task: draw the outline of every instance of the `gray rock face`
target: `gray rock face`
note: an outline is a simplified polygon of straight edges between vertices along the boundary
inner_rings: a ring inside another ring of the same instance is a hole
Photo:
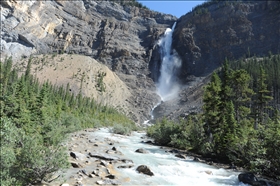
[[[130,112],[130,117],[137,122],[140,123],[150,118],[149,112],[159,98],[155,93],[155,87],[153,82],[149,77],[150,73],[148,67],[153,48],[156,42],[162,33],[176,21],[176,17],[140,8],[121,5],[113,2],[105,1],[89,1],[85,0],[73,1],[15,1],[9,0],[1,2],[1,58],[3,59],[7,56],[13,56],[14,59],[19,59],[23,56],[28,56],[32,54],[53,53],[75,53],[90,56],[105,64],[112,70],[118,73],[119,77],[130,87],[133,94],[133,98],[128,98],[128,102],[136,108]]]
[[[218,67],[224,62],[225,58],[230,59],[238,59],[243,56],[263,55],[267,55],[269,51],[273,53],[278,53],[280,48],[280,34],[279,30],[280,20],[280,6],[279,2],[273,1],[246,1],[244,2],[221,2],[217,3],[211,2],[207,5],[183,16],[177,21],[177,26],[173,35],[174,40],[173,45],[183,60],[183,65],[181,75],[182,81],[186,76],[186,74],[198,76],[208,74]]]

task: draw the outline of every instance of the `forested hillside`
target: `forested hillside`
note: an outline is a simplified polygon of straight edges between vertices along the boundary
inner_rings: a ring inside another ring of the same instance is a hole
[[[148,129],[148,135],[154,138],[158,144],[165,145],[169,145],[184,149],[188,149],[194,152],[199,153],[207,157],[211,157],[217,161],[235,164],[246,168],[257,173],[265,175],[279,179],[280,177],[280,148],[280,134],[279,89],[280,55],[270,56],[263,58],[252,58],[229,63],[227,60],[222,67],[213,74],[210,82],[205,86],[203,100],[203,114],[191,115],[185,120],[182,120],[178,123],[166,120],[158,121],[156,125],[152,126]]]
[[[1,172],[0,177],[1,185],[26,185],[50,179],[54,172],[68,166],[65,150],[62,144],[67,138],[68,133],[85,128],[105,126],[114,126],[114,130],[119,133],[124,133],[136,129],[135,124],[126,117],[115,110],[109,107],[99,104],[94,100],[88,97],[83,97],[81,91],[76,95],[69,91],[69,83],[65,89],[63,86],[59,87],[53,85],[47,81],[42,84],[30,74],[32,58],[30,58],[25,72],[20,77],[18,70],[13,67],[11,57],[0,63],[1,67],[1,77],[0,81],[1,95],[0,99],[1,117],[1,129],[0,133],[1,145],[1,160],[6,160],[1,163]]]

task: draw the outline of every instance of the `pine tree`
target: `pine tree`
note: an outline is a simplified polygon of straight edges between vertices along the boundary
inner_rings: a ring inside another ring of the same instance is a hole
[[[267,128],[265,134],[266,134],[265,139],[266,155],[266,159],[269,160],[270,163],[266,170],[270,175],[270,176],[274,175],[278,180],[280,177],[280,170],[276,168],[279,167],[280,167],[280,158],[279,160],[280,154],[280,148],[279,150],[280,142],[280,113],[278,109],[275,109],[274,112],[274,116],[267,124]]]
[[[25,80],[27,81],[30,77],[31,69],[32,61],[32,57],[31,55],[28,61],[25,73]]]
[[[257,129],[258,129],[258,124],[263,124],[266,116],[265,109],[267,108],[269,101],[271,101],[273,99],[270,95],[270,91],[267,90],[266,78],[267,76],[263,68],[261,66],[260,71],[260,75],[257,82],[257,90],[256,95],[257,97],[255,101],[255,123],[254,128]]]
[[[204,127],[208,137],[209,142],[212,143],[213,141],[213,134],[219,133],[220,129],[219,122],[220,118],[219,117],[219,107],[221,103],[220,93],[221,89],[221,81],[219,77],[216,72],[214,72],[211,78],[211,79],[210,83],[206,86],[203,99],[204,104],[203,108],[204,114],[204,119],[205,125]]]
[[[232,78],[232,89],[233,91],[232,100],[234,104],[235,112],[235,118],[239,124],[242,121],[240,120],[244,118],[250,113],[250,109],[249,106],[251,103],[251,97],[254,93],[254,92],[250,87],[249,89],[251,79],[248,73],[243,69],[239,70],[237,70],[233,71]]]
[[[7,59],[5,59],[4,63],[1,68],[1,79],[0,77],[2,88],[1,86],[2,93],[4,96],[7,92],[7,88],[9,81],[12,68],[12,59],[11,57]]]

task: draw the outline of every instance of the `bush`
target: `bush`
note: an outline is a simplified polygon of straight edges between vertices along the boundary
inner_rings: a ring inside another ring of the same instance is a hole
[[[112,130],[111,128],[111,132],[116,133],[114,134],[126,135],[130,135],[132,131],[132,128],[128,127],[130,126],[125,126],[121,124],[114,124]]]
[[[0,177],[1,185],[27,185],[31,183],[35,183],[39,182],[43,180],[47,180],[54,172],[64,168],[68,167],[67,155],[65,153],[66,151],[60,146],[45,145],[42,135],[36,133],[31,136],[27,136],[24,132],[16,127],[14,123],[10,120],[6,118],[1,118],[1,133],[0,131],[1,147],[0,155],[1,161],[1,170]]]
[[[179,125],[172,121],[169,121],[165,118],[160,121],[157,121],[155,125],[152,126],[147,129],[147,135],[150,137],[154,138],[156,143],[160,145],[170,145],[168,144],[172,141],[171,136],[180,132],[179,129]]]
[[[62,169],[67,168],[69,165],[67,158],[66,151],[60,146],[45,146],[42,143],[41,137],[37,135],[31,136],[33,137],[27,136],[23,136],[23,146],[17,156],[18,164],[14,167],[17,171],[14,172],[16,178],[21,181],[23,185],[39,183],[43,180],[48,181],[55,172]]]
[[[12,185],[17,185],[17,182],[15,178],[11,177],[12,168],[16,161],[16,155],[14,150],[16,143],[15,143],[17,136],[19,132],[15,125],[9,119],[2,117],[4,118],[1,117],[0,139],[1,140],[0,153],[1,164],[0,179],[1,185],[5,186]]]

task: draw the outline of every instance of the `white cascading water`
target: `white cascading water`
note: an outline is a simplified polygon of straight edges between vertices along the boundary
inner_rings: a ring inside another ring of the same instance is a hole
[[[158,44],[160,48],[161,60],[160,75],[157,83],[156,84],[157,90],[157,94],[161,97],[161,101],[167,101],[172,99],[176,97],[177,96],[180,89],[180,86],[176,77],[176,73],[177,71],[181,66],[181,60],[177,54],[177,53],[174,49],[171,53],[172,45],[172,38],[173,32],[176,26],[176,22],[172,25],[172,29],[168,28],[166,30],[163,37],[159,40],[157,44]],[[151,118],[153,121],[154,117],[153,113],[155,108],[159,106],[162,102],[158,102],[151,110]],[[149,120],[143,122],[144,125],[149,125]]]
[[[171,29],[167,28],[163,37],[158,41],[158,45],[160,46],[161,52],[161,57],[162,61],[160,71],[160,75],[159,79],[157,83],[157,89],[158,93],[162,100],[163,101],[171,100],[177,96],[179,89],[179,84],[176,75],[177,70],[181,67],[181,59],[175,54],[177,54],[175,50],[172,51],[172,35],[174,30],[176,26],[176,22],[175,22]]]

